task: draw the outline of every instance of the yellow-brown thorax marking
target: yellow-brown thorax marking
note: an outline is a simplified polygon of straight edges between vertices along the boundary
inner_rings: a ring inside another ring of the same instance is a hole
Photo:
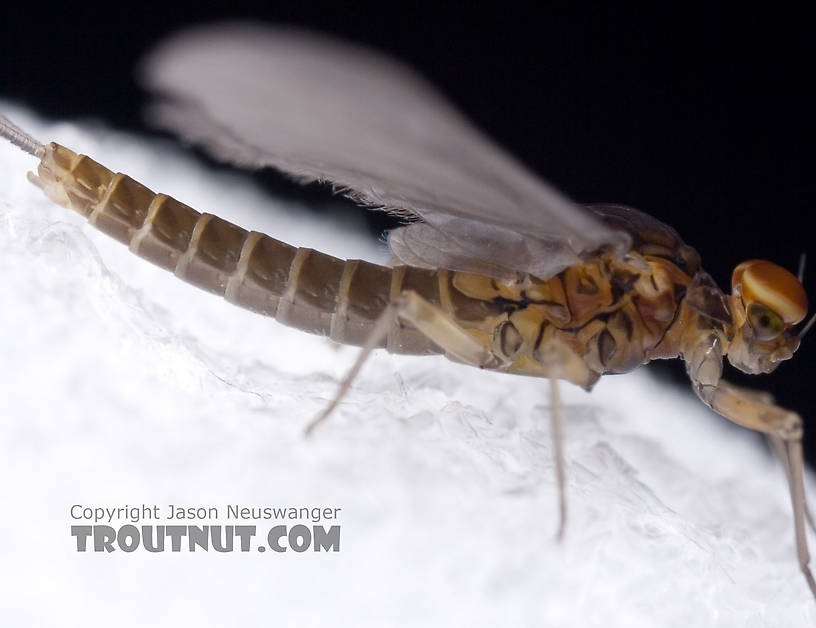
[[[515,282],[507,283],[468,273],[452,273],[452,288],[468,297],[491,302],[502,307],[504,311],[479,325],[467,324],[468,328],[484,342],[492,343],[493,351],[503,361],[487,367],[512,373],[540,376],[558,376],[588,388],[603,374],[627,372],[654,358],[674,357],[681,351],[680,338],[666,343],[667,332],[678,315],[685,289],[692,279],[671,262],[663,258],[631,253],[621,260],[611,255],[602,255],[570,268],[547,280],[526,276]]]

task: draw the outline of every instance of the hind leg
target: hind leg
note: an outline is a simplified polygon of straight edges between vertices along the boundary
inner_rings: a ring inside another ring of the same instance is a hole
[[[342,381],[334,397],[327,407],[306,427],[305,434],[309,436],[317,426],[328,418],[346,394],[373,349],[379,346],[386,337],[389,331],[398,319],[409,323],[437,344],[450,356],[457,360],[473,366],[482,367],[490,365],[495,359],[490,348],[471,335],[442,310],[433,305],[413,291],[405,291],[387,306],[375,324],[372,332],[360,352],[354,364]]]

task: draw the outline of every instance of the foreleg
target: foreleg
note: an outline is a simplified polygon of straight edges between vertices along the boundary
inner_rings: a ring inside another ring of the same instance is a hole
[[[698,396],[715,411],[733,422],[753,430],[767,434],[781,442],[784,451],[783,460],[786,466],[793,510],[796,545],[798,562],[812,594],[816,597],[816,584],[809,565],[810,559],[806,535],[805,521],[807,512],[804,489],[804,467],[802,445],[803,426],[801,417],[797,414],[773,404],[769,395],[747,391],[721,380],[714,382],[697,379],[693,381]]]
[[[789,484],[791,480],[791,464],[788,455],[788,451],[785,442],[778,436],[774,434],[767,434],[766,437],[772,449],[783,465]],[[805,503],[805,515],[808,525],[813,532],[816,533],[816,524],[806,500]]]

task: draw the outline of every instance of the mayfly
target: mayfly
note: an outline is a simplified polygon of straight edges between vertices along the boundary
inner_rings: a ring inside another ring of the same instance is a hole
[[[411,71],[374,53],[318,36],[298,32],[234,25],[194,31],[171,40],[152,55],[143,72],[150,87],[166,96],[154,111],[155,120],[227,161],[253,167],[271,166],[301,179],[327,181],[363,204],[400,215],[407,223],[389,233],[389,245],[399,264],[389,268],[358,260],[341,260],[307,248],[297,248],[194,209],[55,143],[42,144],[0,116],[0,134],[41,160],[32,180],[50,199],[85,216],[95,227],[128,245],[132,252],[229,301],[286,324],[364,349],[330,405],[308,428],[324,420],[340,400],[371,350],[378,347],[404,354],[439,354],[484,369],[549,378],[553,397],[552,428],[560,502],[559,536],[565,523],[564,475],[557,379],[565,380],[589,390],[602,374],[627,372],[653,359],[682,357],[696,394],[705,404],[735,423],[768,435],[785,465],[791,495],[798,562],[812,593],[816,596],[806,539],[801,417],[774,404],[769,395],[741,389],[722,380],[723,357],[746,373],[767,373],[793,355],[814,319],[796,330],[807,314],[807,298],[799,277],[770,262],[752,259],[735,267],[729,296],[701,269],[698,253],[683,243],[675,230],[642,212],[620,205],[577,206],[538,178],[474,129],[444,100]]]

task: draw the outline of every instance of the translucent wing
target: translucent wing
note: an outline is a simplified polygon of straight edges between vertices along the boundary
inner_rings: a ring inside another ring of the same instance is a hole
[[[389,240],[395,255],[407,264],[481,272],[500,278],[519,270],[545,278],[578,261],[579,257],[606,245],[625,251],[629,245],[628,235],[608,227],[541,180],[470,125],[448,102],[408,68],[367,50],[313,34],[234,23],[194,30],[171,39],[156,50],[145,63],[143,77],[148,86],[166,97],[152,112],[157,123],[205,146],[218,158],[253,167],[271,166],[302,179],[328,181],[362,203],[422,219],[392,232]]]

